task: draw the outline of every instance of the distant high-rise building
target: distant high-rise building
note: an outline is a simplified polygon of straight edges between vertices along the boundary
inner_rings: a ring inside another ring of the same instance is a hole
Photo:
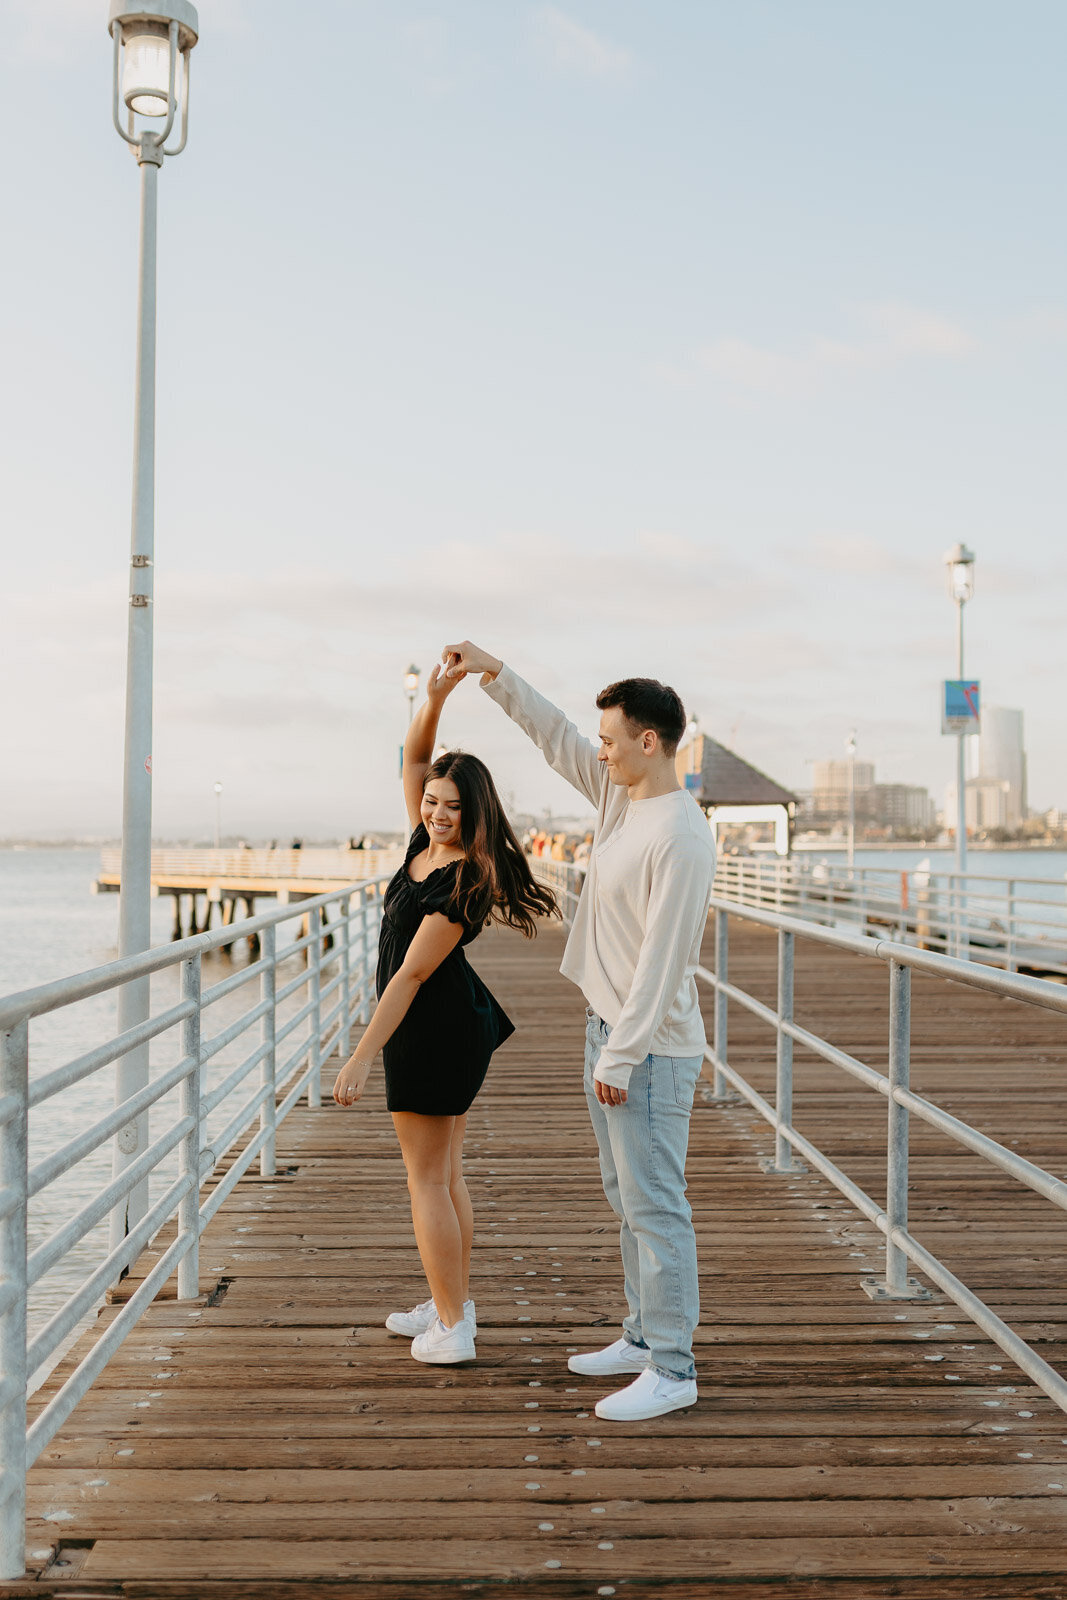
[[[847,819],[849,811],[849,763],[846,759],[814,763],[813,776],[812,812],[816,819],[827,821]],[[854,761],[854,791],[856,815],[858,819],[866,818],[869,812],[869,793],[874,784],[874,764],[866,761]]]
[[[1023,714],[1021,710],[998,707],[983,707],[981,714],[981,730],[978,741],[978,780],[993,784],[1007,784],[1004,808],[1005,820],[999,825],[1010,828],[1018,828],[1028,815],[1026,758],[1024,746]]]
[[[976,833],[992,829],[1012,829],[1018,826],[1013,803],[1011,785],[1005,780],[981,777],[967,778],[965,796],[967,832]],[[955,783],[946,788],[945,817],[951,819],[949,826],[954,828],[957,815],[957,791]]]
[[[869,817],[872,822],[895,830],[926,831],[934,826],[936,808],[926,788],[898,783],[882,783],[873,785],[869,793]]]

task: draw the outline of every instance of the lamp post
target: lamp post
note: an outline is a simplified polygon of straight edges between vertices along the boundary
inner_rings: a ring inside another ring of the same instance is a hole
[[[848,825],[847,848],[847,864],[851,875],[854,866],[855,830],[855,758],[857,746],[855,728],[849,731],[845,746],[848,762]]]
[[[420,683],[420,669],[412,663],[407,670],[404,677],[404,689],[408,699],[409,710],[408,725],[410,726],[413,719],[415,703]]]
[[[410,664],[404,676],[403,683],[404,689],[408,702],[408,727],[410,728],[414,715],[415,701],[418,693],[421,675],[420,670],[415,664]],[[403,818],[402,840],[407,838],[409,834],[409,823],[405,807]],[[403,757],[404,747],[401,743],[400,754],[400,776],[403,777]]]
[[[216,781],[214,785],[215,799],[215,850],[221,849],[221,798],[223,787],[221,781]]]
[[[964,676],[964,633],[963,628],[964,606],[973,596],[975,554],[959,542],[945,555],[948,577],[949,592],[956,606],[957,679],[962,680]],[[967,865],[966,792],[966,760],[965,733],[961,730],[957,735],[957,789],[956,868],[958,874],[965,874]]]
[[[188,0],[153,0],[140,6],[127,0],[112,0],[108,25],[113,42],[113,121],[117,132],[130,148],[141,170],[141,200],[130,582],[127,664],[119,938],[120,957],[138,953],[150,946],[151,782],[153,639],[152,629],[154,521],[157,178],[164,156],[180,154],[187,139],[190,53],[198,39],[198,14]],[[148,1045],[127,1052],[116,1064],[116,1104],[121,1103],[149,1082]],[[148,1178],[141,1180],[110,1216],[110,1242],[113,1250],[148,1209]],[[144,1112],[117,1133],[112,1151],[115,1178],[148,1146],[148,1115]],[[118,1029],[120,1034],[147,1019],[150,1010],[149,979],[143,978],[125,985],[118,993]],[[167,147],[180,104],[181,130],[177,145]]]

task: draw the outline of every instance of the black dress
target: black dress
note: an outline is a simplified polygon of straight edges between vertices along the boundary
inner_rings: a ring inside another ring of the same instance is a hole
[[[493,1051],[514,1032],[514,1026],[476,972],[467,963],[464,948],[481,930],[466,923],[461,941],[420,988],[405,1017],[383,1050],[388,1110],[433,1115],[461,1115],[469,1109],[485,1078]],[[409,877],[410,861],[430,844],[427,831],[421,821],[412,834],[404,863],[388,886],[384,901],[376,979],[378,997],[401,966],[425,914],[440,913],[457,923],[464,922],[460,912],[450,901],[461,862],[455,861],[433,871],[422,883]]]

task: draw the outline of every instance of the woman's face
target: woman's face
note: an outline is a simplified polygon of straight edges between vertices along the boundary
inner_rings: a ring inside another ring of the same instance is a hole
[[[448,778],[429,779],[425,786],[421,806],[421,818],[433,842],[457,847],[461,845],[461,813],[460,796],[457,786]]]

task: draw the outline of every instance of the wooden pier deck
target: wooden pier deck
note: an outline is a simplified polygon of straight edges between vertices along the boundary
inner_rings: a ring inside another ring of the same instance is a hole
[[[423,1297],[400,1160],[379,1085],[357,1111],[296,1111],[279,1132],[280,1179],[244,1179],[209,1228],[202,1250],[202,1304],[158,1300],[30,1475],[32,1579],[4,1594],[284,1600],[330,1594],[380,1600],[526,1595],[821,1600],[896,1595],[912,1600],[1063,1600],[1067,1595],[1067,1418],[938,1293],[927,1304],[874,1304],[859,1288],[860,1275],[881,1269],[876,1233],[817,1175],[765,1176],[758,1161],[773,1152],[772,1133],[743,1105],[695,1108],[689,1174],[701,1256],[700,1401],[691,1412],[627,1427],[598,1421],[592,1407],[604,1387],[566,1371],[566,1353],[613,1339],[622,1307],[616,1229],[602,1196],[579,1078],[584,1005],[557,973],[562,935],[549,930],[531,947],[514,935],[488,934],[476,948],[477,964],[519,1024],[471,1115],[467,1166],[477,1215],[478,1364],[466,1369],[420,1367],[382,1325],[386,1313]],[[1056,1170],[1067,1170],[1067,1051],[1058,1017],[932,980],[915,980],[914,1086]],[[1059,1367],[1067,1370],[1067,1228],[1055,1209],[916,1126],[913,1227]],[[881,964],[802,944],[797,961],[797,1017],[874,1063],[885,1060],[887,975]],[[883,1180],[883,1102],[798,1052],[796,1116],[874,1194]],[[730,977],[746,986],[774,983],[773,936],[734,922]],[[755,1019],[731,1009],[731,1058],[773,1085],[773,1042]]]

